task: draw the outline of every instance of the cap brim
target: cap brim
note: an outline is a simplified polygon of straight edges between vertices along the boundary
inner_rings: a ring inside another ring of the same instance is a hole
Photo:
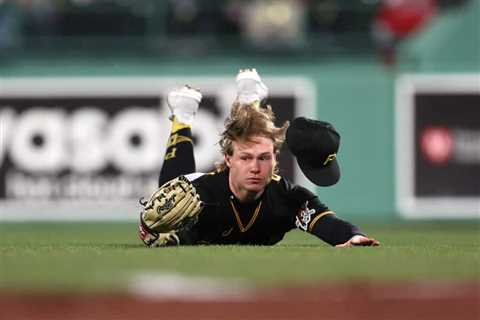
[[[335,160],[331,161],[327,167],[313,167],[297,158],[298,164],[300,168],[306,177],[313,183],[319,186],[330,186],[335,184],[339,181],[340,177],[340,170],[338,162]]]

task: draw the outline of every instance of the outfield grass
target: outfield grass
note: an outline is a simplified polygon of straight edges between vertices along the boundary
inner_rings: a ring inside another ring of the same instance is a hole
[[[272,247],[238,246],[205,246],[149,249],[142,246],[137,238],[135,223],[69,223],[48,223],[24,224],[2,223],[0,227],[0,289],[79,290],[113,290],[126,288],[133,275],[145,272],[163,272],[241,280],[261,285],[341,281],[466,280],[478,280],[480,276],[480,236],[478,223],[435,224],[431,223],[363,226],[363,230],[381,241],[381,248],[364,248],[334,249],[312,236],[298,231],[290,232],[282,242]]]

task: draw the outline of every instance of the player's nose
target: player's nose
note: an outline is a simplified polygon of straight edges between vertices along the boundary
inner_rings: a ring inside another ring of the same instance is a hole
[[[260,170],[260,165],[259,160],[256,160],[256,159],[252,161],[250,168],[251,172],[253,172],[258,173]]]

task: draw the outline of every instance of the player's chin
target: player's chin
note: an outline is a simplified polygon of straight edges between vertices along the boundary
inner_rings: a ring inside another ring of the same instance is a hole
[[[264,190],[266,186],[266,185],[265,181],[257,181],[253,182],[251,181],[246,183],[245,188],[246,189],[251,192],[260,192]]]

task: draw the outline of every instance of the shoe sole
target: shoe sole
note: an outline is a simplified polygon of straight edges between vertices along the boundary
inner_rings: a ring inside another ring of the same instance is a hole
[[[258,74],[253,72],[248,71],[246,72],[242,72],[237,75],[236,81],[238,82],[244,80],[253,80],[259,83],[263,83],[262,82]]]
[[[189,98],[193,99],[199,103],[201,102],[202,98],[202,94],[198,92],[193,91],[189,92],[173,92],[168,95],[168,101],[170,105],[170,100],[175,98],[178,97],[182,97]]]

